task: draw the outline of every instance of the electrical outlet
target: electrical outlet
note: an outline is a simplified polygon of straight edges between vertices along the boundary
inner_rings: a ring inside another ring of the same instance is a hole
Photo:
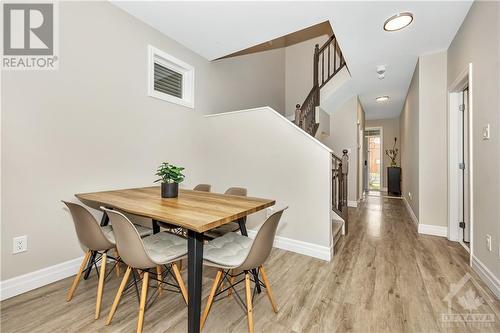
[[[13,240],[13,254],[19,253],[27,251],[27,237],[25,234],[24,236],[14,237]]]
[[[490,251],[491,253],[492,249],[491,236],[487,234],[486,237],[486,246],[489,252]]]
[[[409,199],[412,199],[412,195],[411,192],[408,192]]]
[[[267,218],[273,214],[274,212],[274,208],[272,207],[270,207],[266,209],[266,218]]]

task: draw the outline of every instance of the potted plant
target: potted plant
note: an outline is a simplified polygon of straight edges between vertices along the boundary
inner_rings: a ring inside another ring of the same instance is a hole
[[[156,174],[159,178],[154,182],[161,182],[161,194],[162,198],[176,198],[178,195],[178,185],[183,181],[185,177],[182,173],[184,169],[183,167],[179,167],[168,163],[169,162],[163,162],[158,168]]]
[[[386,150],[386,154],[391,160],[391,167],[395,167],[397,166],[396,159],[399,151],[398,150],[396,147],[397,142],[397,138],[395,136],[394,140],[394,144],[392,149],[390,149]]]

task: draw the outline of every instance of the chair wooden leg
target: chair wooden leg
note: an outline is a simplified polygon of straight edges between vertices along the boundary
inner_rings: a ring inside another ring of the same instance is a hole
[[[123,292],[125,288],[132,270],[132,268],[131,267],[127,267],[123,278],[116,295],[110,312],[108,316],[108,318],[105,325],[109,325],[111,322],[118,306]]]
[[[141,333],[143,328],[144,317],[147,295],[149,283],[149,272],[147,271],[143,273],[142,291],[141,289],[140,303],[138,320],[137,329],[137,333]]]
[[[119,253],[117,248],[115,248],[116,263],[115,268],[117,278],[118,277],[120,276],[120,264],[119,260],[120,258]]]
[[[259,268],[260,274],[261,272],[262,279],[266,289],[267,294],[272,306],[274,312],[277,313],[278,313],[278,308],[276,303],[271,289],[270,284],[264,269],[263,266],[260,266]]]
[[[156,267],[157,275],[157,281],[158,293],[159,297],[163,292],[162,285],[162,269],[161,265],[157,265]]]
[[[230,270],[230,273],[229,274],[231,275],[229,279],[230,286],[231,285],[235,284],[234,283],[234,279],[235,279],[233,275],[234,275],[234,270]],[[232,295],[233,290],[231,289],[233,288],[229,288],[228,291],[228,296]]]
[[[247,271],[245,274],[245,282],[247,310],[248,330],[249,333],[254,333],[253,316],[252,293],[251,288],[251,282],[250,275]]]
[[[79,283],[84,269],[89,259],[91,254],[91,250],[88,250],[85,255],[78,272],[74,279],[71,287],[68,293],[66,301],[69,302],[72,298],[75,291]]]
[[[209,312],[214,299],[214,297],[217,291],[219,282],[222,276],[223,271],[222,270],[218,270],[210,293],[203,313],[201,318],[200,325],[200,329],[204,328],[203,327]]]
[[[104,253],[101,258],[101,265],[99,273],[99,280],[98,287],[96,304],[95,319],[99,319],[102,300],[102,296],[104,287],[104,281],[106,274],[107,253]]]
[[[181,291],[181,293],[184,299],[186,304],[188,303],[188,297],[187,290],[186,288],[179,269],[175,263],[173,263],[172,266],[173,271],[178,284]]]

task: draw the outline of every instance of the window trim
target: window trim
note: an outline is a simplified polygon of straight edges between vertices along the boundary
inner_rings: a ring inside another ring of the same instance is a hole
[[[194,67],[182,61],[151,45],[148,45],[148,96],[149,96],[164,100],[168,102],[180,105],[194,109],[194,81],[195,71]],[[157,63],[163,66],[180,73],[183,77],[182,90],[182,94],[183,98],[179,98],[171,95],[160,92],[154,89],[154,64]]]

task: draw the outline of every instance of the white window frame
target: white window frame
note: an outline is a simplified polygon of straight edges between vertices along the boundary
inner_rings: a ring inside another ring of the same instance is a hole
[[[148,44],[148,95],[163,100],[190,108],[194,108],[194,79],[195,71],[194,67]],[[181,74],[183,78],[182,83],[182,94],[183,98],[179,98],[174,96],[157,91],[154,88],[154,66],[155,62],[159,64]]]

